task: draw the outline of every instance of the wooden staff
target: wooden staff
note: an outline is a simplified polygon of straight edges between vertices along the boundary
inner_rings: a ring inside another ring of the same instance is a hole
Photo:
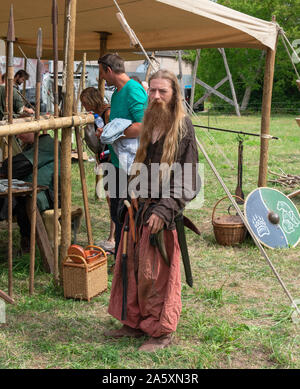
[[[54,130],[54,183],[53,181],[54,189],[54,221],[53,225],[54,241],[54,278],[57,283],[59,278],[58,255],[58,192],[59,170],[59,160],[58,162],[59,151],[58,130]],[[52,17],[53,39],[53,57],[54,61],[53,84],[54,108],[54,117],[59,117],[58,96],[58,40],[57,36],[58,14],[57,2],[54,0],[52,2]]]
[[[66,258],[68,248],[71,243],[71,161],[71,145],[72,129],[71,127],[64,130],[62,134],[61,145],[61,227],[62,231],[61,235],[60,258],[62,260]],[[73,96],[74,86],[73,77],[74,69],[73,71],[74,56],[75,34],[76,10],[76,0],[66,0],[66,20],[68,17],[69,23],[69,32],[67,35],[68,39],[65,43],[65,48],[67,61],[66,74],[66,92],[64,102],[64,116],[71,116],[73,108]],[[60,266],[60,271],[62,270]]]
[[[135,224],[134,220],[133,211],[132,207],[128,200],[124,200],[124,204],[125,204],[128,210],[129,219],[129,223],[131,232],[132,238],[134,242],[135,243],[136,243],[135,230]]]
[[[6,301],[8,303],[13,304],[16,302],[13,299],[4,292],[1,289],[0,292],[0,297]]]
[[[107,47],[107,37],[112,34],[102,31],[100,33],[100,49],[99,54],[100,58],[106,53]],[[105,93],[105,80],[100,78],[100,68],[99,66],[98,84],[98,88],[100,92],[102,99],[104,99]],[[95,190],[97,187],[98,183],[101,179],[101,175],[96,174]],[[95,198],[98,199],[99,199],[96,189],[95,191]]]
[[[22,93],[23,96],[26,97],[26,76],[24,79]],[[27,58],[25,58],[24,61],[24,69],[26,72],[27,68]]]
[[[127,266],[127,256],[128,258],[127,252],[128,240],[129,220],[128,213],[125,217],[125,220],[123,234],[122,258],[121,266],[122,274],[122,284],[123,288],[122,305],[122,311],[121,318],[122,320],[126,320],[127,314],[127,289],[128,285]]]
[[[6,64],[5,75],[5,114],[6,116],[8,113],[8,45],[9,47],[8,42],[6,38],[5,45]],[[8,158],[8,140],[7,138],[3,138],[2,140],[3,148],[3,160]],[[5,120],[7,118],[4,116]]]
[[[35,256],[36,231],[37,195],[37,188],[38,180],[37,182],[38,166],[38,158],[39,136],[39,132],[34,133],[34,151],[33,168],[32,189],[31,212],[31,224],[30,247],[30,282],[29,291],[32,295],[34,291],[34,278]],[[42,31],[40,27],[38,31],[37,46],[37,51],[36,49],[37,57],[36,80],[35,117],[36,121],[40,119],[40,92],[41,86],[42,64],[40,59],[42,54]]]
[[[8,47],[7,54],[7,80],[8,102],[8,122],[10,125],[13,121],[13,93],[14,71],[13,61],[14,59],[14,53],[13,53],[15,37],[13,14],[13,7],[11,4],[9,22],[7,36],[7,43]],[[10,297],[12,297],[13,289],[12,258],[12,243],[13,245],[12,236],[12,135],[9,135],[8,138],[8,293]]]
[[[80,174],[81,183],[83,198],[84,205],[85,217],[87,232],[88,241],[89,245],[94,245],[93,240],[91,222],[89,209],[87,189],[85,174],[84,164],[83,159],[83,155],[82,140],[80,134],[80,128],[77,126],[75,126],[75,132],[77,149],[78,159]],[[77,110],[77,100],[74,99],[74,111],[76,114]]]
[[[82,72],[83,76],[82,81],[82,89],[83,91],[86,87],[86,82],[85,78],[86,72],[86,53],[83,54]],[[82,127],[81,132],[81,137],[83,140],[84,136],[84,130]],[[83,111],[83,107],[81,104],[81,112]]]
[[[238,169],[237,182],[237,186],[235,190],[235,196],[236,194],[239,198],[244,199],[244,194],[242,188],[242,181],[243,161],[243,141],[240,140],[239,142],[238,151]],[[243,204],[244,202],[239,199],[238,199],[235,201],[239,204]]]

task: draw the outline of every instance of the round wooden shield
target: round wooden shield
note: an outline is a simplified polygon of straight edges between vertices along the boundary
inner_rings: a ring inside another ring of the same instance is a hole
[[[298,243],[300,239],[300,216],[298,211],[293,202],[286,196],[278,190],[265,187],[261,187],[254,190],[247,196],[244,207],[245,216],[253,232],[261,243],[267,247],[272,248],[284,248],[295,247]]]

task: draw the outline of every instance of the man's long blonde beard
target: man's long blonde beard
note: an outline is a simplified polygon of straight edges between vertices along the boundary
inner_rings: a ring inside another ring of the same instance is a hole
[[[142,163],[146,160],[147,148],[152,140],[152,135],[153,129],[158,128],[162,131],[161,136],[165,136],[162,155],[160,163],[170,168],[175,161],[177,156],[178,146],[184,134],[183,117],[184,119],[185,114],[183,110],[172,109],[172,102],[170,106],[160,100],[160,102],[154,101],[148,107],[145,113],[144,117],[142,130],[140,138],[140,144],[135,157],[135,163]],[[164,177],[166,172],[169,172],[170,169],[162,169],[162,176]]]

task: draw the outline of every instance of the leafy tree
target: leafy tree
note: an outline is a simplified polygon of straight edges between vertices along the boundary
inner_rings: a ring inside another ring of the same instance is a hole
[[[260,109],[262,96],[265,56],[265,52],[260,50],[250,49],[226,49],[227,59],[234,83],[239,103],[243,109],[247,108],[248,104],[254,109]],[[300,26],[299,22],[300,6],[300,0],[292,0],[288,1],[282,0],[220,0],[217,2],[236,10],[255,17],[270,21],[275,14],[276,21],[282,28],[291,43],[295,40],[300,38]],[[280,36],[279,35],[276,57],[273,91],[273,108],[278,106],[286,109],[289,106],[295,110],[299,96],[299,92],[296,87],[296,75]],[[197,76],[210,85],[216,85],[221,79],[225,77],[226,73],[221,55],[216,49],[203,49],[201,52],[201,57],[198,68]],[[224,94],[231,98],[231,93],[228,81],[219,90]],[[195,101],[202,96],[204,91],[202,87],[196,86]],[[211,97],[217,106],[219,104],[225,104],[217,97]],[[190,52],[188,58],[194,63],[195,54]]]

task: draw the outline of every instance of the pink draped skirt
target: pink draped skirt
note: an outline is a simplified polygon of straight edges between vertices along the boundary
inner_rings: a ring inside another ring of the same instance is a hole
[[[121,320],[123,291],[121,265],[122,261],[123,231],[117,255],[115,268],[108,311],[111,315],[123,323],[133,328],[140,329],[150,336],[154,337],[158,337],[175,331],[178,323],[181,311],[181,285],[180,262],[180,250],[176,230],[164,230],[164,237],[166,249],[170,263],[170,267],[165,263],[157,248],[151,245],[149,240],[150,232],[148,226],[143,226],[139,242],[135,247],[132,239],[131,232],[128,232],[127,267],[128,286],[127,293],[127,313],[126,320]]]

